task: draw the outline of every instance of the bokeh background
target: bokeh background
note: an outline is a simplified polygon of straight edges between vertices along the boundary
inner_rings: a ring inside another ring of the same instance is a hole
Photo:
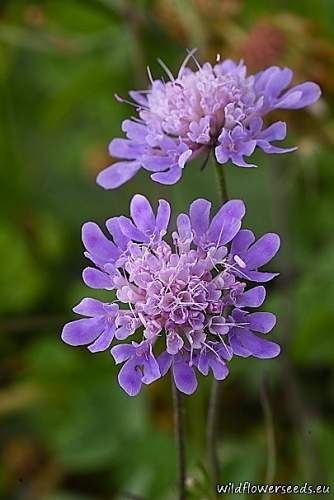
[[[230,377],[220,385],[219,452],[222,465],[221,482],[236,481],[331,484],[334,467],[334,219],[334,130],[333,113],[334,73],[334,2],[330,0],[269,1],[215,0],[1,0],[0,7],[0,237],[1,387],[0,391],[1,447],[0,497],[6,500],[98,500],[136,498],[155,500],[174,500],[175,467],[170,384],[168,377],[143,390],[139,397],[129,399],[116,384],[116,369],[108,352],[92,355],[84,349],[73,349],[60,342],[61,325],[73,317],[70,308],[89,292],[80,281],[84,262],[80,237],[80,225],[87,220],[103,221],[113,215],[127,213],[130,196],[139,191],[155,202],[160,196],[171,200],[175,211],[184,210],[197,196],[208,197],[218,206],[217,187],[212,164],[203,173],[196,162],[188,166],[180,183],[171,188],[152,183],[145,171],[117,191],[105,192],[95,184],[95,175],[112,161],[107,154],[107,143],[120,133],[120,121],[134,111],[114,100],[114,92],[124,96],[129,89],[147,87],[147,64],[156,77],[163,75],[156,58],[160,57],[176,72],[188,48],[198,47],[198,59],[214,62],[217,51],[224,57],[244,58],[252,72],[273,64],[290,66],[295,72],[295,83],[311,79],[322,85],[323,97],[312,109],[272,115],[272,120],[283,116],[290,128],[286,144],[300,146],[297,153],[275,157],[256,152],[254,160],[261,166],[251,171],[225,166],[230,197],[242,197],[248,205],[247,223],[258,233],[277,231],[282,235],[282,250],[271,266],[282,274],[270,286],[266,308],[277,313],[280,320],[271,337],[282,344],[283,354],[274,361],[232,360]],[[190,499],[209,499],[204,438],[209,381],[202,377],[197,395],[186,399]]]

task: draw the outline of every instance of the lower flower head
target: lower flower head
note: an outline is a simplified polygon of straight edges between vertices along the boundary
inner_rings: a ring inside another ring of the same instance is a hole
[[[137,395],[143,383],[149,384],[163,375],[171,368],[177,387],[187,395],[195,391],[197,384],[195,369],[207,376],[210,369],[217,380],[224,379],[228,373],[227,363],[234,355],[270,358],[279,354],[279,347],[254,333],[267,334],[276,322],[273,314],[264,312],[248,312],[245,308],[258,308],[265,300],[265,289],[262,285],[250,286],[252,282],[261,283],[271,280],[276,274],[258,271],[276,254],[279,247],[279,237],[269,232],[257,241],[251,231],[241,229],[241,222],[245,212],[244,202],[232,200],[224,204],[210,221],[210,203],[202,198],[191,203],[189,213],[177,216],[176,231],[167,236],[170,213],[169,204],[164,200],[160,200],[156,216],[145,196],[135,195],[131,203],[131,219],[122,216],[109,219],[105,224],[113,240],[108,239],[96,224],[89,222],[83,226],[82,234],[87,256],[95,266],[84,269],[83,278],[88,287],[113,291],[115,298],[110,304],[86,297],[74,308],[75,312],[86,317],[66,324],[61,337],[70,345],[87,345],[91,352],[106,350],[114,343],[111,353],[117,363],[124,363],[119,375],[119,383],[128,394]]]

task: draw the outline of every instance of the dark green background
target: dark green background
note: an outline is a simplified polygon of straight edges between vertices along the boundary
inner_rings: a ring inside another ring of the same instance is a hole
[[[271,337],[282,344],[283,355],[268,363],[253,359],[232,361],[230,377],[221,384],[221,399],[219,452],[222,465],[221,483],[248,481],[262,483],[269,479],[281,484],[332,483],[334,466],[334,309],[334,139],[333,116],[334,68],[333,1],[187,0],[128,1],[124,0],[2,0],[0,4],[0,237],[1,387],[0,391],[1,447],[0,497],[9,500],[96,500],[127,498],[126,491],[151,500],[175,499],[173,420],[168,376],[142,391],[141,396],[131,399],[118,388],[115,366],[108,352],[95,355],[63,344],[60,339],[61,325],[72,317],[70,308],[86,295],[107,297],[85,289],[80,276],[85,263],[80,238],[80,225],[89,219],[101,222],[114,215],[127,214],[130,197],[136,192],[145,194],[155,203],[160,196],[171,200],[175,212],[186,209],[191,201],[201,195],[218,204],[217,186],[212,164],[202,173],[197,162],[186,167],[182,180],[172,188],[153,183],[145,171],[117,191],[105,192],[95,184],[96,173],[108,164],[107,143],[120,133],[120,121],[134,111],[114,100],[114,92],[126,96],[127,90],[147,87],[146,64],[158,78],[163,73],[156,60],[159,56],[176,72],[188,47],[198,46],[198,59],[214,61],[217,50],[225,57],[245,57],[253,71],[270,64],[288,65],[296,70],[296,82],[312,78],[323,86],[323,99],[314,108],[281,115],[289,124],[287,144],[300,146],[297,153],[280,156],[253,155],[260,168],[249,171],[225,165],[229,195],[245,199],[248,209],[246,223],[259,234],[274,230],[282,235],[282,250],[269,269],[281,271],[281,276],[269,286],[266,308],[278,314],[279,322]],[[209,499],[204,441],[209,381],[201,376],[198,393],[186,400],[189,462],[190,499]],[[266,412],[260,390],[265,380],[270,413]],[[276,450],[266,451],[274,431]]]

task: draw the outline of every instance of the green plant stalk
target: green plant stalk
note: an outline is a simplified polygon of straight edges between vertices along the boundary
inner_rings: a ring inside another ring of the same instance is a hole
[[[215,496],[217,493],[216,487],[220,479],[220,471],[217,450],[217,417],[219,409],[219,381],[214,379],[211,386],[210,392],[207,421],[207,450],[211,479]],[[228,199],[227,186],[224,171],[225,167],[219,164],[214,159],[214,166],[216,174],[219,194],[221,203],[225,203]]]
[[[174,415],[175,435],[176,443],[177,465],[177,471],[178,475],[177,482],[177,500],[186,500],[186,463],[185,440],[184,417],[184,405],[183,396],[177,388],[172,376],[172,387],[173,401]]]

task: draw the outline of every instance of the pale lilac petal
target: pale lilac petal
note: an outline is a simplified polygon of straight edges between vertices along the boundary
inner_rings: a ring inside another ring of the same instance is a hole
[[[83,225],[82,230],[82,240],[88,252],[94,256],[96,255],[99,258],[106,261],[111,261],[116,259],[119,255],[119,251],[115,245],[109,240],[107,238],[101,230],[98,225],[92,222],[88,222]]]
[[[237,302],[236,306],[241,307],[258,307],[262,305],[265,299],[266,295],[266,291],[264,287],[262,286],[257,286],[243,293]]]
[[[253,271],[247,271],[249,270],[240,272],[240,275],[246,279],[256,282],[261,283],[267,282],[271,280],[279,275],[279,273],[272,273]]]
[[[211,222],[208,233],[208,237],[209,241],[214,242],[217,247],[225,244],[232,240],[239,230],[241,226],[241,220],[245,213],[245,204],[240,200],[232,200],[225,203],[214,217]]]
[[[229,339],[230,345],[235,355],[246,358],[250,356],[252,354],[250,350],[243,346],[244,345],[240,342],[240,338],[233,332]]]
[[[144,365],[144,374],[142,378],[142,382],[146,384],[149,384],[156,380],[160,378],[161,376],[159,365],[157,361],[154,357],[154,356],[150,354],[147,360]]]
[[[310,105],[316,102],[320,98],[321,92],[320,86],[313,82],[305,82],[301,84],[294,87],[281,96],[275,105],[275,108],[280,108],[299,109]]]
[[[89,346],[88,348],[92,353],[104,351],[109,348],[112,341],[114,337],[116,327],[115,324],[113,325],[107,325],[103,333],[96,339],[94,343]]]
[[[135,354],[136,347],[131,344],[120,344],[113,347],[110,352],[114,358],[116,364],[117,364],[121,363],[127,360]]]
[[[73,321],[65,325],[62,332],[62,340],[66,343],[73,346],[77,346],[89,344],[93,341],[103,332],[105,323],[103,318],[86,318]]]
[[[218,162],[218,163],[223,164],[229,161],[230,155],[229,153],[223,146],[219,145],[215,147],[215,156]]]
[[[226,326],[226,321],[224,317],[220,316],[214,316],[210,319],[208,327],[210,332],[214,334],[220,335],[224,335],[228,333],[229,329],[229,326]]]
[[[97,184],[106,189],[114,189],[122,185],[133,177],[138,171],[141,167],[140,162],[136,161],[125,161],[121,162],[117,162],[103,170],[99,173],[96,180]]]
[[[246,319],[249,324],[250,329],[257,332],[263,333],[267,333],[272,330],[276,323],[276,319],[275,315],[269,312],[257,312],[246,315]]]
[[[181,240],[192,239],[191,225],[189,217],[185,214],[180,214],[177,218],[177,227],[178,233],[181,239]]]
[[[256,141],[258,147],[267,153],[272,154],[283,154],[287,153],[292,152],[298,149],[297,147],[284,148],[276,146],[271,145],[268,141],[259,139],[261,140]]]
[[[129,91],[129,94],[132,99],[139,104],[145,107],[147,106],[147,98],[145,94],[144,95],[139,91]],[[123,125],[124,127],[124,123],[123,121]],[[131,120],[126,120],[129,121]],[[131,123],[133,123],[132,121]],[[125,131],[127,131],[126,129]]]
[[[211,203],[204,199],[197,199],[190,205],[189,216],[190,214],[191,225],[195,236],[194,240],[197,244],[208,230],[209,226],[209,220],[211,207]]]
[[[140,370],[137,368],[135,360],[128,360],[123,366],[120,371],[118,375],[118,380],[120,385],[127,394],[131,396],[136,396],[140,391],[142,383],[142,378]]]
[[[151,176],[152,179],[162,184],[170,185],[174,184],[181,178],[182,174],[182,169],[178,166],[174,166],[167,170],[169,171],[156,173],[152,175]]]
[[[243,259],[247,265],[248,268],[252,269],[256,269],[264,265],[268,262],[275,256],[279,249],[280,245],[280,239],[278,235],[274,233],[267,233],[254,243],[248,250],[246,254]]]
[[[252,355],[259,358],[265,359],[269,358],[273,358],[279,355],[280,351],[280,346],[275,343],[262,338],[258,337],[249,331],[239,329],[234,335],[236,340],[239,341],[241,346]]]
[[[189,366],[188,362],[175,362],[172,367],[173,375],[176,387],[180,391],[184,393],[189,395],[196,391],[197,385],[197,379],[193,368]]]
[[[167,347],[167,352],[172,355],[174,355],[178,353],[183,346],[184,342],[181,337],[177,334],[173,332],[172,332],[167,335],[166,345]]]
[[[170,216],[171,211],[169,203],[165,200],[159,200],[159,202],[156,219],[155,225],[155,229],[158,235],[163,236],[166,234],[169,222]]]
[[[144,196],[137,194],[132,198],[130,206],[130,212],[132,218],[139,230],[146,234],[152,234],[155,227],[155,217],[151,206],[148,200]]]
[[[210,358],[210,366],[212,370],[214,376],[216,380],[222,380],[226,378],[229,372],[229,371],[225,363],[217,357],[216,356],[212,354]]]
[[[268,141],[277,140],[281,140],[285,139],[287,130],[286,122],[279,121],[272,124],[268,127],[260,132],[257,137],[259,139],[263,139]]]
[[[233,164],[240,167],[251,168],[255,168],[258,167],[254,164],[247,163],[244,159],[242,154],[236,154],[238,153],[229,156]],[[255,143],[256,146],[256,141],[254,141]]]
[[[115,217],[108,219],[106,222],[106,226],[108,230],[112,236],[114,241],[117,246],[123,250],[125,250],[130,239],[122,232],[119,221],[119,217]]]
[[[120,227],[125,236],[126,236],[132,240],[141,242],[145,242],[148,243],[149,241],[149,237],[147,236],[134,225],[131,220],[126,217],[122,216],[120,218],[119,216],[119,221]]]
[[[170,157],[166,156],[150,155],[152,156],[146,155],[142,157],[142,166],[147,170],[153,172],[160,172],[165,170],[171,167],[173,163]]]
[[[198,370],[204,375],[207,376],[209,372],[209,356],[207,350],[203,350],[200,354],[198,359],[197,366]]]
[[[90,298],[85,298],[81,300],[81,301],[78,305],[73,308],[73,311],[78,314],[89,317],[102,316],[106,314],[103,302],[100,301],[96,299]]]
[[[92,267],[88,267],[84,269],[82,276],[84,283],[91,288],[96,289],[105,289],[110,290],[114,288],[112,280],[107,274]]]
[[[118,138],[112,140],[110,144],[108,149],[110,156],[123,159],[130,160],[136,160],[143,154],[145,150],[145,146],[136,144],[131,141],[127,139]]]
[[[231,246],[231,253],[234,255],[241,255],[241,257],[244,253],[255,240],[255,237],[252,231],[243,229],[238,232],[238,233],[233,240]]]
[[[293,77],[293,73],[291,69],[287,68],[282,69],[278,68],[272,74],[268,81],[266,86],[266,90],[270,95],[275,97],[281,93],[291,82]]]
[[[120,326],[122,327],[118,327],[115,332],[115,337],[119,340],[123,340],[127,338],[131,335],[134,334],[125,326]]]
[[[122,130],[126,133],[127,137],[133,141],[135,141],[138,143],[144,143],[147,132],[147,128],[145,125],[141,124],[138,123],[128,119],[123,121],[122,126]],[[146,101],[146,98],[143,99]]]
[[[170,354],[165,351],[163,353],[159,355],[157,359],[161,375],[162,376],[164,376],[167,372],[171,366],[173,359],[173,358]]]
[[[216,344],[215,349],[219,356],[228,361],[229,361],[232,359],[233,355],[233,351],[231,347],[229,345],[222,342]]]

